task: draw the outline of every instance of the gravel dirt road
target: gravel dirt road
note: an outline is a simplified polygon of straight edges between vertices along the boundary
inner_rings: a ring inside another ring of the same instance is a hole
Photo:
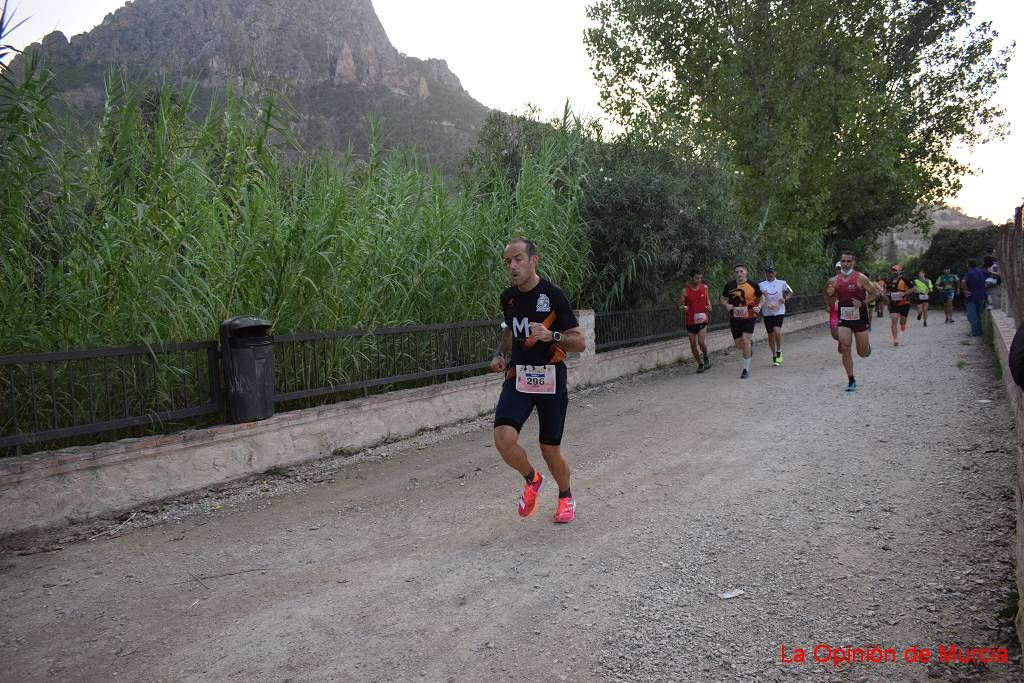
[[[710,373],[698,375],[686,364],[574,395],[563,446],[572,463],[579,517],[569,526],[554,525],[555,486],[545,487],[537,514],[524,521],[514,511],[522,480],[499,461],[486,417],[352,457],[328,460],[140,511],[127,522],[72,529],[0,553],[0,679],[85,681],[586,680],[1020,680],[1020,661],[1011,619],[1016,604],[1011,553],[1016,442],[1004,392],[996,379],[992,351],[957,326],[934,322],[927,330],[913,324],[902,347],[891,348],[884,330],[874,336],[874,357],[857,361],[858,392],[848,396],[834,343],[821,328],[787,336],[784,367],[771,368],[766,344],[756,347],[751,379],[740,382],[736,352],[718,356]],[[812,651],[817,646],[894,649],[898,663],[816,663]],[[939,645],[1006,648],[1006,664],[937,663]],[[912,645],[931,649],[930,663],[906,663],[903,654]],[[536,455],[536,423],[523,430],[530,455]],[[782,663],[782,646],[790,659],[803,647],[808,662]]]

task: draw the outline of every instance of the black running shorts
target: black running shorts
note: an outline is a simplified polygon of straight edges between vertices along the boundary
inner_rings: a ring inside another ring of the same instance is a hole
[[[701,330],[707,328],[707,322],[693,325],[687,325],[685,326],[688,333],[694,335],[698,334]]]
[[[901,305],[889,304],[889,310],[890,314],[897,314],[904,318],[908,317],[910,310],[910,303],[906,303]]]
[[[568,395],[566,383],[567,375],[566,366],[560,362],[556,367],[557,392],[553,394],[527,394],[517,391],[515,377],[507,378],[503,384],[495,411],[494,426],[511,426],[519,432],[532,411],[536,407],[539,424],[539,443],[557,446],[561,443],[568,404]]]
[[[780,315],[768,316],[763,316],[763,321],[766,329],[769,333],[773,332],[775,328],[782,328],[783,324],[784,314]]]
[[[858,320],[840,320],[839,326],[842,327],[850,328],[855,334],[869,331],[871,326],[869,311],[867,306],[862,306],[860,309],[860,316]]]
[[[756,318],[744,319],[731,318],[730,325],[733,339],[739,339],[746,333],[753,334],[755,328]]]
[[[869,321],[861,321],[840,321],[839,326],[842,327],[850,328],[855,334],[869,331],[871,326]]]

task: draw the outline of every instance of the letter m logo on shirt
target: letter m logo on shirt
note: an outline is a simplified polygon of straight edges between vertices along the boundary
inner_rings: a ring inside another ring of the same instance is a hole
[[[524,339],[528,337],[530,333],[529,324],[529,320],[528,316],[523,318],[512,318],[512,327],[513,337],[519,339]]]

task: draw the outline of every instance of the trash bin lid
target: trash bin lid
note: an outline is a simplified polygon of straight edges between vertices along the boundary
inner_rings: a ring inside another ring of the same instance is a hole
[[[264,346],[269,346],[273,344],[273,337],[269,336],[256,336],[252,337],[238,336],[232,336],[229,340],[229,346],[233,348],[256,348]]]
[[[273,324],[266,320],[251,316],[242,315],[233,317],[223,322],[221,326],[232,332],[236,332],[242,330],[246,330],[254,328],[270,328]]]

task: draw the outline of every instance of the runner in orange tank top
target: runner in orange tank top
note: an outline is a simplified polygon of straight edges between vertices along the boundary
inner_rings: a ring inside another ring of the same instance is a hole
[[[856,340],[857,354],[863,358],[870,356],[869,327],[870,322],[868,304],[878,299],[880,293],[876,285],[865,275],[855,270],[855,258],[851,252],[844,251],[841,256],[841,272],[829,280],[825,292],[828,297],[835,297],[839,310],[839,325],[838,330],[840,351],[843,365],[848,377],[847,392],[854,392],[857,387],[853,371],[852,342]]]

